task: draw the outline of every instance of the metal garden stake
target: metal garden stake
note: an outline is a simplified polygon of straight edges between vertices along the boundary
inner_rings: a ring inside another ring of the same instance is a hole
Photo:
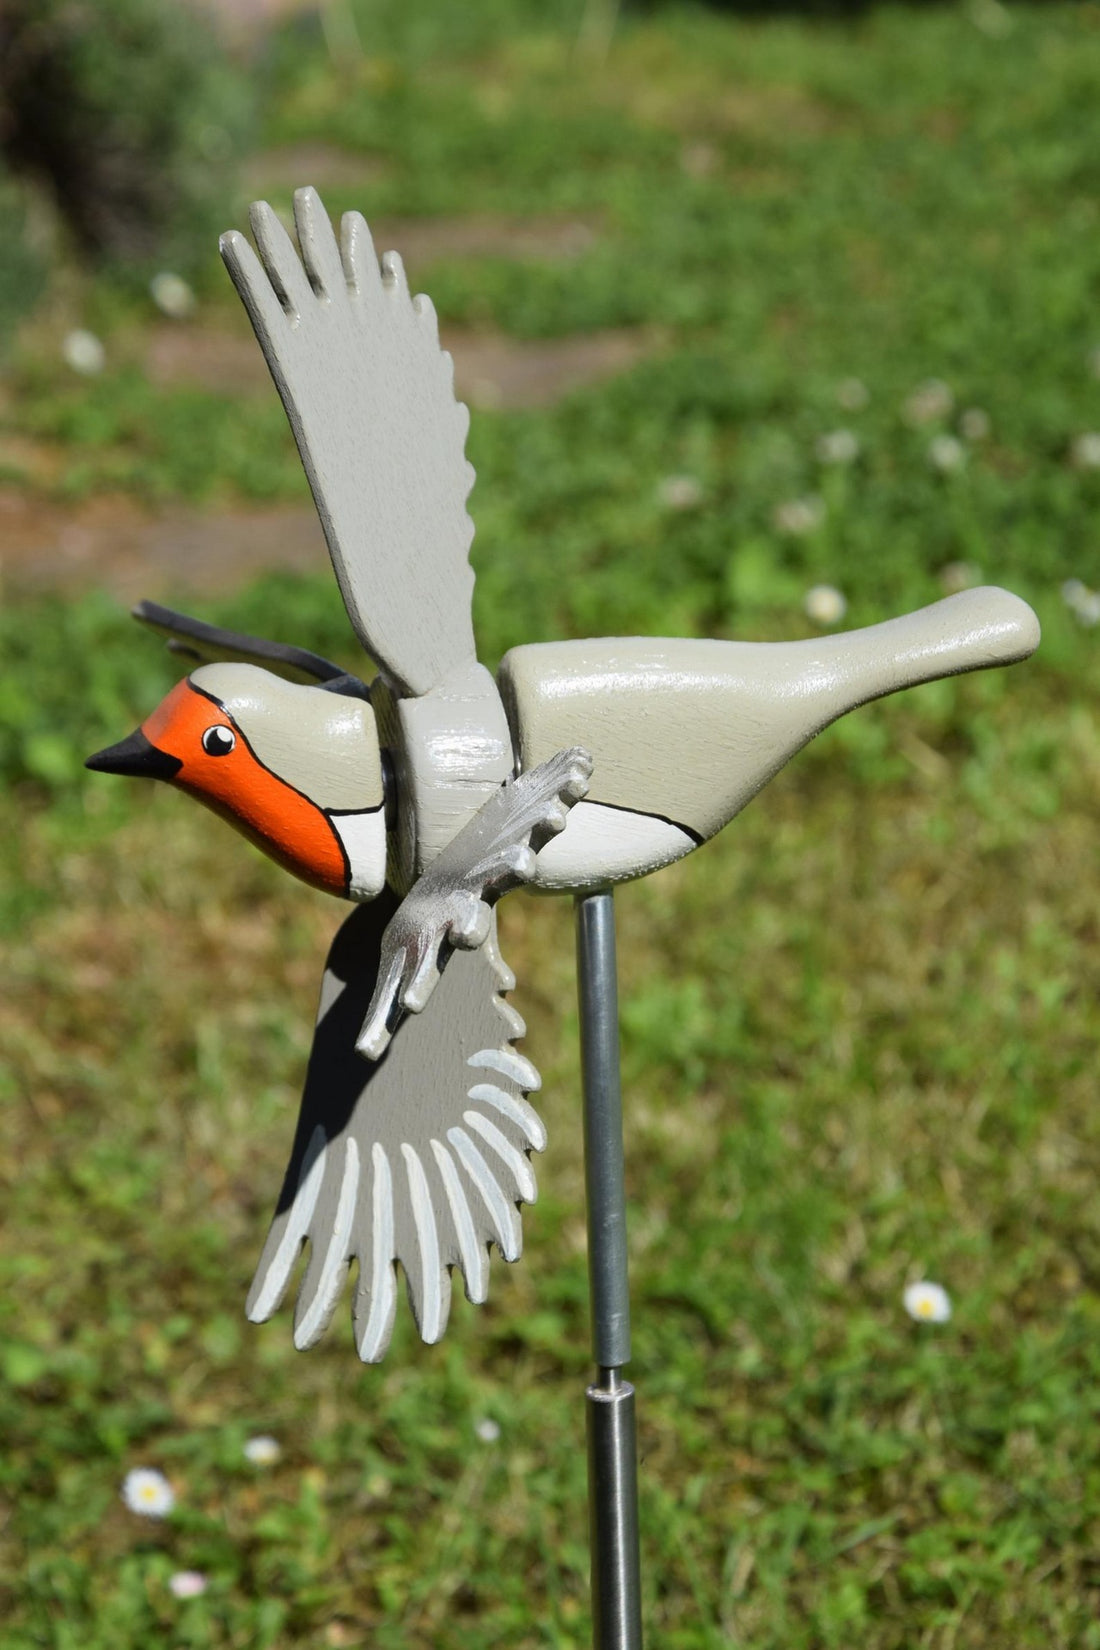
[[[577,898],[576,911],[588,1242],[593,1354],[597,1377],[587,1390],[591,1562],[594,1638],[599,1650],[636,1650],[641,1644],[640,1574],[634,1388],[621,1374],[631,1357],[623,1129],[619,1063],[616,956],[613,895],[606,890]]]
[[[601,1650],[640,1645],[633,1390],[622,1373],[630,1351],[611,887],[678,860],[722,828],[802,745],[848,709],[907,685],[1026,657],[1039,641],[1036,617],[1018,597],[994,588],[966,592],[868,630],[785,644],[643,638],[576,640],[513,647],[494,676],[477,660],[471,615],[468,423],[428,299],[410,296],[397,254],[377,259],[363,217],[347,214],[338,239],[314,191],[294,197],[298,249],[266,203],[250,211],[256,250],[236,231],[221,246],[290,420],[353,629],[378,671],[370,683],[305,650],[227,632],[145,602],[134,612],[197,666],[132,735],[88,760],[97,771],[160,777],[203,801],[305,881],[355,902],[328,955],[300,1115],[277,1208],[246,1305],[250,1319],[263,1322],[279,1308],[304,1245],[310,1246],[294,1310],[294,1344],[305,1349],[322,1337],[357,1262],[352,1312],[357,1353],[369,1364],[382,1359],[392,1335],[400,1262],[420,1337],[432,1344],[444,1334],[456,1267],[472,1302],[486,1299],[490,1245],[511,1262],[521,1253],[519,1206],[537,1195],[529,1153],[544,1149],[545,1129],[527,1097],[540,1086],[536,1068],[514,1047],[525,1026],[505,999],[515,983],[497,948],[494,902],[513,886],[576,893],[594,1362],[588,1397],[595,1634]]]

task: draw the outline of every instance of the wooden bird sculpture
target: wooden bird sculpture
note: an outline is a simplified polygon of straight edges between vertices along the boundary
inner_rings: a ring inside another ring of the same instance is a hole
[[[471,614],[468,423],[428,299],[410,296],[398,255],[377,259],[363,217],[347,214],[338,240],[315,192],[295,195],[298,251],[269,205],[250,210],[256,250],[236,231],[220,244],[294,430],[352,626],[377,670],[370,685],[307,651],[230,633],[145,602],[135,612],[197,665],[131,737],[89,759],[93,770],[160,777],[204,802],[306,882],[356,902],[329,952],[297,1130],[278,1206],[247,1303],[250,1318],[263,1322],[278,1308],[305,1242],[310,1251],[297,1297],[294,1342],[307,1348],[324,1333],[355,1261],[353,1321],[359,1357],[380,1360],[392,1334],[400,1263],[421,1337],[430,1344],[444,1333],[456,1266],[472,1302],[486,1299],[490,1244],[512,1261],[521,1253],[519,1206],[537,1195],[529,1154],[545,1147],[545,1129],[527,1097],[540,1085],[535,1067],[514,1047],[525,1026],[504,998],[515,983],[496,946],[494,903],[511,886],[577,892],[636,878],[678,859],[715,834],[817,732],[854,706],[918,682],[1022,659],[1038,645],[1038,623],[1025,603],[1001,589],[972,590],[868,630],[784,644],[642,639],[579,640],[514,647],[495,678],[477,660]]]

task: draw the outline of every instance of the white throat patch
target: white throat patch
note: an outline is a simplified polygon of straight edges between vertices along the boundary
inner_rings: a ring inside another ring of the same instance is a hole
[[[369,900],[377,896],[385,885],[387,850],[384,806],[368,811],[329,815],[330,821],[340,840],[349,863],[349,896],[357,900]]]

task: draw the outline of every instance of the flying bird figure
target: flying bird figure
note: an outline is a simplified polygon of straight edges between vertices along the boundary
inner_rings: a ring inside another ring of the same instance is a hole
[[[278,1309],[305,1242],[310,1250],[295,1304],[294,1342],[309,1347],[324,1333],[355,1261],[354,1334],[361,1359],[379,1361],[392,1335],[400,1263],[421,1338],[434,1343],[445,1330],[455,1267],[472,1302],[486,1299],[490,1244],[511,1262],[521,1253],[519,1205],[537,1196],[530,1152],[543,1150],[546,1132],[528,1097],[540,1084],[535,1067],[514,1047],[524,1023],[505,999],[515,983],[497,948],[494,903],[512,886],[575,893],[637,878],[681,858],[724,826],[804,743],[848,709],[907,685],[1025,658],[1038,643],[1038,624],[1028,605],[1001,589],[973,590],[864,631],[790,643],[752,644],[714,640],[598,639],[515,646],[494,677],[478,662],[472,625],[467,410],[454,399],[452,367],[427,298],[411,297],[396,253],[377,258],[363,217],[347,213],[338,240],[314,191],[294,196],[298,248],[265,202],[250,209],[255,248],[234,231],[220,245],[290,419],[351,622],[377,672],[369,683],[310,652],[222,630],[145,602],[134,612],[197,666],[130,737],[88,759],[93,770],[159,777],[203,801],[306,882],[357,903],[329,952],[297,1129],[278,1206],[248,1298],[248,1316],[262,1322]]]

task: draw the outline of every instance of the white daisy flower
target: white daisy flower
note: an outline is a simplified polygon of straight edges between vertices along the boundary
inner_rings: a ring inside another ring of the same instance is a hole
[[[835,587],[825,584],[813,586],[806,594],[803,603],[805,614],[814,623],[823,627],[831,626],[837,623],[844,617],[847,607],[846,597]]]
[[[846,465],[855,461],[860,452],[860,443],[858,437],[850,429],[842,428],[823,434],[818,438],[815,448],[818,459],[823,463],[833,465]]]
[[[687,475],[671,475],[662,479],[658,487],[658,499],[663,506],[671,510],[684,511],[695,508],[702,501],[703,491],[701,485],[694,477]]]
[[[243,1454],[250,1463],[260,1466],[268,1466],[277,1463],[282,1454],[281,1445],[272,1435],[257,1435],[247,1440],[243,1447]]]
[[[992,39],[1002,39],[1007,37],[1013,29],[1014,21],[1010,13],[1000,0],[972,0],[970,11],[971,20],[975,27]]]
[[[208,1584],[207,1577],[200,1571],[188,1570],[174,1573],[169,1577],[168,1586],[171,1593],[178,1599],[186,1599],[199,1596],[207,1590]]]
[[[934,438],[928,448],[928,460],[932,467],[943,473],[957,472],[966,465],[966,452],[961,442],[955,437],[949,434],[941,434]]]
[[[954,561],[944,566],[938,574],[940,585],[946,594],[954,594],[980,585],[982,581],[982,570],[974,564],[963,561]]]
[[[991,432],[991,421],[984,409],[977,407],[969,407],[961,413],[959,422],[961,432],[965,439],[972,442],[982,441],[988,438]]]
[[[713,174],[719,162],[718,152],[713,146],[704,142],[696,142],[683,145],[680,154],[680,165],[686,175],[696,178],[705,178]]]
[[[1061,585],[1061,593],[1065,603],[1084,626],[1091,628],[1100,622],[1100,592],[1093,591],[1080,580],[1072,577]]]
[[[136,1468],[128,1472],[123,1482],[121,1493],[125,1505],[136,1514],[152,1518],[162,1518],[170,1514],[175,1505],[175,1495],[167,1478],[159,1470],[148,1468]]]
[[[103,344],[96,335],[86,329],[74,329],[67,334],[62,342],[61,353],[66,364],[74,371],[86,376],[96,376],[102,371],[106,361],[106,354]]]
[[[1100,469],[1100,432],[1085,432],[1074,439],[1071,451],[1072,461],[1079,469]]]
[[[871,396],[867,387],[859,378],[849,377],[841,381],[836,388],[836,400],[845,411],[860,411],[868,405]]]
[[[824,501],[818,495],[811,495],[786,501],[777,506],[773,515],[773,523],[778,530],[796,536],[803,536],[811,532],[822,523],[825,513]]]
[[[195,294],[185,279],[171,271],[161,271],[152,277],[149,289],[154,303],[161,312],[172,319],[184,319],[191,315],[195,308]]]
[[[903,1295],[904,1308],[911,1318],[919,1322],[943,1323],[948,1321],[952,1314],[951,1301],[945,1289],[937,1283],[926,1281],[910,1283],[905,1289]]]
[[[922,425],[946,418],[953,410],[955,398],[950,386],[940,379],[933,378],[924,381],[909,395],[903,406],[903,415],[911,425]]]
[[[500,1438],[501,1430],[499,1424],[493,1419],[486,1417],[480,1419],[475,1423],[474,1430],[477,1437],[484,1443],[494,1443]]]

